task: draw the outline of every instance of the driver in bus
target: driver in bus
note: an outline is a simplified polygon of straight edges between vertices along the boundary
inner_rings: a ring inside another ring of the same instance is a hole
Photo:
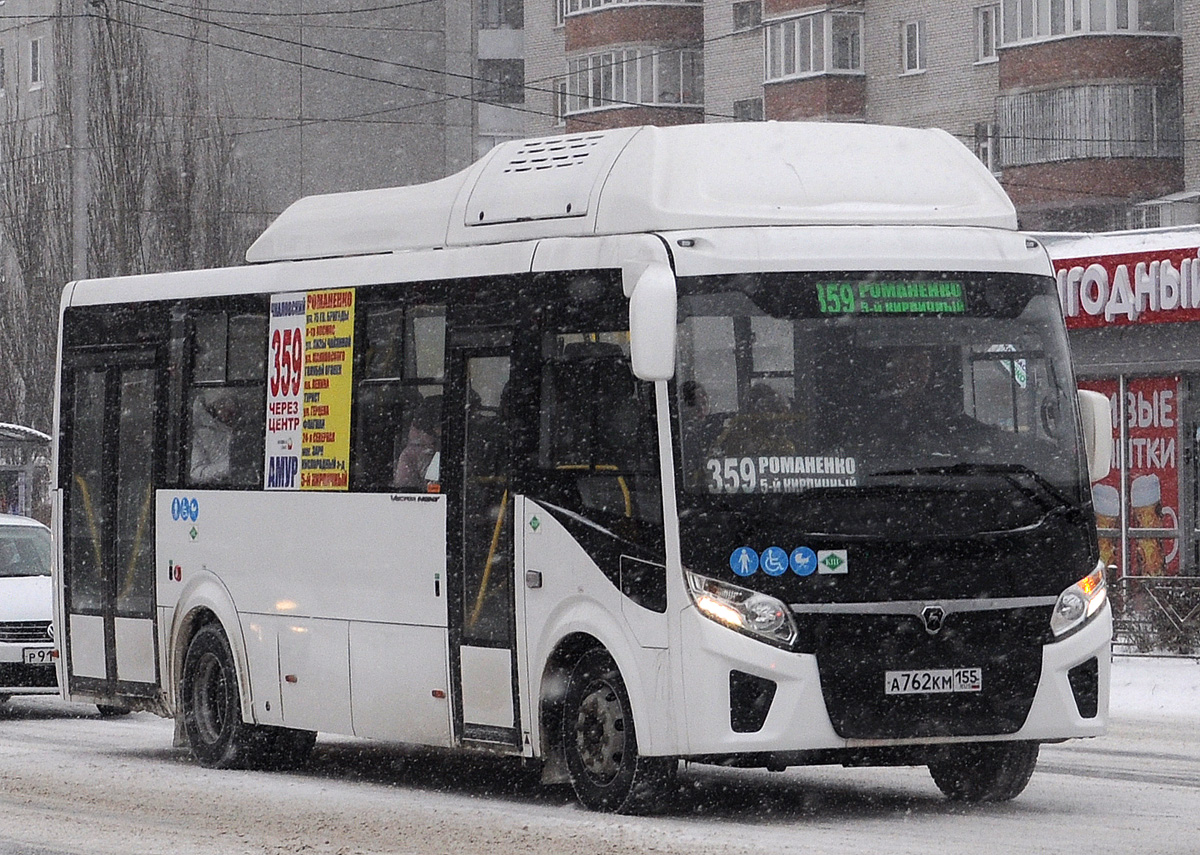
[[[978,442],[986,442],[989,434],[980,432],[987,427],[963,410],[962,391],[944,371],[944,360],[939,361],[940,349],[924,346],[897,346],[884,348],[878,357],[882,360],[881,387],[870,399],[872,412],[869,423],[874,434],[874,444],[878,450],[892,450],[908,447],[915,435],[932,433],[956,441],[952,444],[960,451]]]

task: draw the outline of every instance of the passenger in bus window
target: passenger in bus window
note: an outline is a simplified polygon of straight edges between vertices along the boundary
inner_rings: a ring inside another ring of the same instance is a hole
[[[400,453],[395,464],[392,486],[398,490],[425,490],[431,486],[427,477],[432,463],[440,451],[441,425],[441,396],[432,396],[421,401],[418,405],[409,427],[405,446]]]
[[[202,391],[194,400],[192,414],[192,436],[190,456],[190,479],[192,483],[220,483],[229,479],[231,470],[231,452],[235,426],[238,414],[236,400],[225,389]]]

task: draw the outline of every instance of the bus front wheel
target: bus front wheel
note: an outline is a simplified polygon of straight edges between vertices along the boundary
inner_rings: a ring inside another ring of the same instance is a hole
[[[615,664],[605,650],[595,649],[584,655],[570,675],[564,700],[562,734],[564,754],[574,792],[584,806],[594,810],[629,813],[645,810],[664,792],[674,778],[678,762],[672,757],[646,757],[640,755],[628,692]]]
[[[314,732],[251,724],[242,721],[240,695],[233,655],[227,637],[216,623],[204,626],[193,636],[186,653],[181,684],[181,697],[185,733],[193,754],[201,765],[213,768],[246,768],[273,769],[294,768],[303,764],[311,753],[316,737]]]
[[[1000,743],[976,743],[947,746],[938,750],[928,763],[929,772],[937,786],[950,799],[969,802],[1006,801],[1016,798],[1026,787],[1035,769],[1039,751],[1039,742],[1004,742]]]
[[[234,768],[249,765],[257,741],[253,726],[242,721],[240,695],[232,651],[226,636],[216,623],[203,626],[192,638],[186,653],[182,677],[182,708],[187,739],[193,754],[201,765],[214,768]]]

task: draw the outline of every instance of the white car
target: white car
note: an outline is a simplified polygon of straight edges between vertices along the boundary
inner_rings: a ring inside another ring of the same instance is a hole
[[[46,526],[30,518],[0,513],[0,704],[17,694],[58,694],[58,686],[53,654],[55,648],[52,624],[51,535]]]

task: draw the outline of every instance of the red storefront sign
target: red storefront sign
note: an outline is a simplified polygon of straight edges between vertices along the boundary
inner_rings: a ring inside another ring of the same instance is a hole
[[[1179,377],[1152,377],[1127,380],[1124,411],[1118,407],[1119,386],[1116,380],[1083,381],[1079,387],[1100,392],[1109,398],[1114,424],[1114,458],[1109,476],[1093,485],[1092,492],[1098,527],[1102,529],[1119,529],[1121,484],[1117,458],[1121,420],[1125,421],[1128,439],[1127,451],[1126,508],[1130,532],[1129,567],[1125,567],[1118,535],[1101,533],[1101,552],[1105,565],[1117,565],[1122,575],[1141,576],[1177,575],[1179,571],[1179,540],[1137,536],[1137,529],[1178,529],[1179,489]]]
[[[1069,330],[1141,323],[1200,321],[1200,251],[1193,247],[1054,259],[1059,296]]]

